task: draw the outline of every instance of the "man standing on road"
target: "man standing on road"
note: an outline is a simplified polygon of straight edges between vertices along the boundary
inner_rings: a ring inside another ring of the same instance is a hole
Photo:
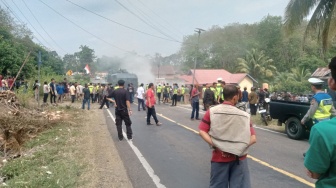
[[[101,102],[101,105],[99,109],[102,109],[104,106],[105,104],[107,109],[108,107],[109,109],[109,103],[107,98],[109,95],[108,90],[108,86],[102,86],[102,95],[101,95],[103,98]]]
[[[147,115],[147,125],[152,125],[151,121],[150,123],[150,118],[152,115],[154,119],[157,126],[159,126],[163,124],[159,122],[157,118],[155,108],[154,106],[156,102],[155,98],[154,87],[153,83],[150,83],[146,92],[146,98],[147,96],[146,105],[148,110]]]
[[[93,91],[94,86],[93,86],[91,82],[89,86],[88,87],[88,89],[90,90],[90,94],[91,100],[92,102],[94,98]]]
[[[312,127],[310,134],[309,142],[310,146],[307,152],[304,160],[304,164],[307,169],[307,175],[314,179],[318,179],[315,184],[317,188],[330,188],[335,187],[336,183],[336,161],[335,163],[336,155],[336,139],[335,135],[336,129],[336,118],[332,118],[331,120],[327,121],[321,121]],[[329,64],[329,69],[331,69],[331,78],[329,78],[328,83],[330,89],[336,91],[336,57],[334,57]],[[318,100],[314,97],[315,103]]]
[[[160,105],[161,99],[162,88],[161,84],[159,84],[156,89],[156,91],[158,99],[158,102]]]
[[[238,89],[233,85],[226,85],[224,88],[224,102],[221,104],[213,107],[208,110],[204,116],[199,126],[199,134],[213,149],[211,163],[211,167],[210,188],[250,188],[250,177],[246,158],[248,147],[256,142],[255,132],[250,122],[250,115],[247,113],[235,107],[235,106],[238,101]]]
[[[88,103],[88,108],[86,109],[90,110],[90,89],[89,91],[88,86],[89,85],[85,84],[85,88],[83,90],[82,88],[83,96],[82,109],[85,109],[85,104]]]
[[[251,92],[248,96],[248,99],[250,107],[250,114],[252,115],[256,115],[257,107],[258,100],[258,96],[256,92],[255,93],[256,89],[257,88],[253,87],[251,88]]]
[[[119,141],[122,141],[124,137],[123,138],[122,129],[122,121],[124,121],[126,126],[126,132],[128,140],[132,140],[132,130],[131,126],[132,122],[131,123],[130,115],[132,115],[132,112],[130,104],[130,96],[129,92],[125,89],[124,88],[125,81],[123,80],[119,80],[118,83],[118,89],[114,90],[110,96],[108,96],[108,100],[112,102],[113,102],[113,100],[109,98],[114,98],[116,103],[115,114],[116,117],[115,122],[117,129]]]
[[[129,102],[133,103],[134,101],[134,88],[132,83],[128,84],[128,86],[127,90],[128,90],[130,94],[130,99],[131,101]]]
[[[191,101],[192,107],[191,120],[194,120],[194,116],[196,112],[195,120],[199,120],[199,98],[200,92],[198,90],[198,84],[196,84],[192,90],[191,95]]]
[[[301,124],[305,124],[308,120],[312,119],[314,124],[315,124],[321,121],[330,120],[331,115],[332,117],[336,116],[336,112],[334,106],[333,108],[333,104],[331,96],[323,91],[322,89],[323,83],[323,81],[317,78],[311,78],[307,80],[311,83],[311,87],[312,91],[316,94],[312,98],[310,107],[308,111],[301,121]]]
[[[246,103],[245,104],[245,109],[247,109],[248,105],[248,95],[249,95],[247,91],[247,87],[244,87],[244,91],[242,93],[242,102]]]
[[[176,106],[177,100],[178,90],[178,86],[175,82],[175,84],[173,84],[173,88],[172,93],[173,91],[172,100],[172,105],[170,106]]]
[[[145,84],[141,83],[140,86],[141,87],[138,87],[137,91],[138,107],[138,111],[140,111],[140,106],[142,107],[144,111],[146,110],[144,102],[144,90],[143,85]]]
[[[215,103],[215,96],[214,92],[210,89],[210,84],[207,84],[206,87],[205,91],[204,89],[203,100],[205,110],[209,110],[210,106],[214,105]]]

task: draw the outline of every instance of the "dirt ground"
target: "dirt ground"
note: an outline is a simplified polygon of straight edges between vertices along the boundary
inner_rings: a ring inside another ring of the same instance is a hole
[[[120,157],[110,134],[108,130],[107,126],[115,126],[113,125],[106,125],[104,114],[102,110],[98,109],[98,103],[91,104],[91,109],[80,110],[80,112],[83,112],[83,118],[78,121],[83,122],[83,128],[77,136],[78,141],[78,145],[81,154],[83,163],[88,164],[87,170],[81,175],[82,179],[85,183],[83,187],[87,187],[89,188],[93,187],[108,188],[121,188],[119,187],[127,188],[131,188],[133,187],[129,179],[123,163]],[[70,106],[78,108],[81,106],[78,102]],[[65,102],[66,105],[71,103]]]

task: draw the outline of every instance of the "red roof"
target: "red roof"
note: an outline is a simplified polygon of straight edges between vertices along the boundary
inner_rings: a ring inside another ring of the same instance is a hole
[[[196,69],[195,72],[195,83],[202,84],[211,83],[216,82],[218,78],[220,78],[227,83],[236,84],[240,83],[246,76],[250,77],[254,82],[258,82],[255,80],[249,75],[245,73],[239,73],[233,74],[229,72],[224,69]],[[191,84],[194,71],[193,69],[189,71],[191,71],[191,74],[188,79],[186,75],[180,77],[188,82],[185,83],[190,84]]]

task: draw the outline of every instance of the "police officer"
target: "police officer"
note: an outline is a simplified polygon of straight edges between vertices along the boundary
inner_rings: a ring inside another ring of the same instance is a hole
[[[161,95],[163,87],[162,88],[161,84],[159,84],[156,89],[156,91],[158,99],[158,103],[160,104],[161,100]]]
[[[312,119],[314,123],[315,124],[321,121],[331,120],[330,119],[331,116],[336,116],[336,112],[334,106],[333,108],[333,104],[332,99],[330,95],[322,91],[323,80],[316,78],[311,78],[307,80],[311,83],[311,87],[313,91],[315,94],[312,99],[311,102],[310,108],[306,114],[301,121],[301,124],[305,124],[309,119]]]
[[[93,89],[94,87],[92,83],[91,82],[89,86],[88,87],[88,88],[90,92],[91,101],[93,102],[94,98]]]

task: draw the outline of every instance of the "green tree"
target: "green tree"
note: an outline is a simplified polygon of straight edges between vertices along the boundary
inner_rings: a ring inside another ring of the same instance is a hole
[[[311,18],[309,21],[304,34],[304,37],[311,33],[316,34],[319,41],[322,41],[322,48],[325,53],[329,45],[331,39],[335,36],[336,32],[335,5],[335,0],[303,0],[305,1],[299,0],[290,0],[286,8],[285,13],[284,24],[286,31],[291,32],[304,21],[305,18],[312,14]]]
[[[63,58],[63,63],[64,61],[66,71],[71,70],[74,72],[78,72],[79,62],[77,58],[74,54],[65,54]]]
[[[78,68],[77,66],[78,71],[82,72],[84,71],[84,67],[85,67],[87,63],[91,69],[91,72],[95,72],[95,68],[94,63],[96,59],[95,52],[94,50],[85,45],[81,45],[80,47],[80,51],[75,53],[74,55],[78,58],[79,62]]]
[[[237,59],[238,63],[237,68],[237,72],[242,72],[247,73],[249,74],[259,82],[269,82],[273,77],[276,71],[276,67],[273,64],[273,60],[266,56],[263,51],[259,51],[255,49],[251,49],[253,50],[247,52],[247,54],[245,58],[239,58]]]

